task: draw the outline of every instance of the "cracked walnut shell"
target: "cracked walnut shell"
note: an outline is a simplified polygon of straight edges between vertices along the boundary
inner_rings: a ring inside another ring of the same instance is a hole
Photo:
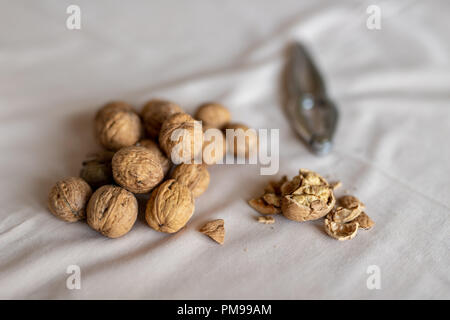
[[[340,223],[335,222],[328,218],[325,218],[324,222],[325,224],[325,230],[327,234],[336,239],[341,241],[353,239],[356,235],[358,230],[359,225],[358,222],[354,221],[347,223],[342,224]]]
[[[171,175],[171,178],[176,180],[182,184],[188,187],[192,192],[194,198],[197,198],[207,190],[210,180],[210,175],[205,165],[199,164],[181,164],[175,168]]]
[[[200,154],[202,150],[203,134],[199,124],[190,115],[183,113],[178,113],[171,116],[163,123],[159,137],[159,143],[161,148],[172,162],[177,164],[182,163],[189,163]]]
[[[212,239],[218,243],[222,245],[224,242],[225,235],[224,220],[222,219],[218,219],[205,223],[207,224],[203,225],[199,231],[204,234],[208,236]]]
[[[346,196],[340,197],[338,201],[339,206],[338,206],[332,210],[331,215],[333,221],[339,223],[346,223],[351,221],[357,218],[361,213],[365,205],[356,198],[357,197],[347,195]]]
[[[194,198],[191,191],[187,187],[173,179],[170,179],[164,182],[153,191],[147,204],[145,215],[146,220],[149,226],[154,229],[161,232],[172,233],[179,231],[183,227],[184,227],[193,214],[194,210]]]
[[[86,216],[86,208],[88,201],[92,194],[92,190],[88,183],[82,179],[77,177],[69,177],[57,182],[50,191],[48,198],[48,206],[52,214],[61,219],[68,222],[73,222],[84,219]]]
[[[205,103],[200,106],[197,110],[194,117],[198,120],[202,121],[203,130],[207,129],[212,128],[222,129],[225,125],[229,123],[231,119],[231,115],[228,109],[222,105],[218,103]]]
[[[105,147],[106,149],[115,151],[123,147],[134,145],[140,138],[142,131],[142,125],[140,119],[131,106],[124,102],[112,102],[107,104],[98,111],[95,117],[95,128],[96,136],[101,145]]]
[[[294,177],[292,181],[283,184],[282,189],[283,194],[281,210],[284,216],[289,219],[299,222],[318,219],[329,213],[332,209],[335,203],[335,199],[332,187],[328,183],[325,179],[315,172],[304,169],[301,169],[298,176]]]
[[[156,99],[152,99],[145,104],[142,110],[141,114],[146,131],[151,138],[157,138],[160,132],[163,123],[167,118],[176,113],[182,113],[183,111],[180,106],[172,102],[165,100]]]
[[[92,196],[88,204],[87,215],[87,222],[90,227],[104,235],[110,238],[117,238],[122,236],[129,232],[133,226],[137,218],[138,210],[138,204],[134,195],[121,187],[110,185],[106,185],[99,188]]]
[[[135,146],[123,148],[113,155],[112,164],[113,175],[116,182],[121,186],[134,193],[147,193],[162,181],[164,174],[160,161],[156,155],[145,147]]]

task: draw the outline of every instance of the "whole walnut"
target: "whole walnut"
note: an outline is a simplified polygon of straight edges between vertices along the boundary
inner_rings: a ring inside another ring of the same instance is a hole
[[[145,215],[146,220],[149,226],[154,229],[161,232],[172,233],[176,232],[186,225],[186,224],[193,214],[194,210],[194,198],[191,191],[187,187],[173,179],[169,179],[153,190],[153,191],[147,204]]]
[[[210,175],[207,169],[204,165],[200,164],[181,164],[175,168],[171,175],[171,178],[176,180],[180,183],[188,187],[192,192],[194,198],[198,197],[205,192],[208,187],[210,180]]]
[[[206,103],[201,105],[197,110],[194,117],[198,120],[202,121],[203,128],[205,129],[214,128],[221,129],[230,122],[231,118],[231,114],[227,108],[222,105],[218,103],[210,102],[212,103]]]
[[[332,187],[328,183],[325,179],[315,172],[304,169],[301,169],[298,176],[295,177],[290,181],[284,183],[281,188],[282,194],[282,198],[281,209],[284,216],[291,220],[298,221],[316,220],[328,214],[333,208],[336,202]]]
[[[182,113],[183,111],[178,105],[172,102],[158,99],[154,99],[147,102],[144,106],[142,110],[141,115],[143,120],[144,126],[150,138],[157,138],[161,129],[163,122],[170,116],[176,113]]]
[[[139,117],[130,105],[124,102],[112,102],[107,104],[98,111],[95,117],[95,130],[97,138],[102,146],[109,150],[117,150],[123,147],[134,145],[140,138],[142,131],[142,125]]]
[[[159,143],[161,148],[172,162],[177,164],[182,163],[191,163],[196,157],[201,156],[202,143],[203,139],[203,134],[199,123],[194,120],[190,115],[183,113],[178,113],[171,116],[163,123],[159,137]]]
[[[84,219],[86,216],[86,208],[88,201],[92,194],[92,190],[88,183],[78,177],[69,177],[57,182],[50,191],[48,198],[48,206],[51,212],[57,217],[68,222],[73,222]]]
[[[227,137],[228,149],[232,151],[235,156],[248,158],[254,154],[258,151],[258,137],[256,131],[252,129],[243,124],[235,123],[233,124],[228,124],[225,129]]]
[[[87,209],[87,222],[90,227],[104,235],[110,238],[117,238],[122,236],[129,232],[133,226],[137,218],[138,210],[138,202],[134,195],[121,187],[110,185],[105,185],[96,190],[89,201]]]
[[[112,167],[114,180],[121,186],[131,192],[136,193],[147,193],[162,181],[164,174],[162,166],[158,157],[155,153],[142,146],[133,146],[129,147],[123,148],[116,152],[112,160]]]
[[[226,153],[227,143],[224,135],[222,131],[217,129],[212,128],[205,131],[203,136],[204,138],[202,150],[202,159],[204,164],[211,165],[218,163],[221,163]]]
[[[150,139],[144,139],[139,141],[136,145],[137,146],[141,146],[146,148],[155,154],[159,161],[163,169],[164,175],[165,176],[171,168],[172,164],[162,151],[159,146],[156,142]]]
[[[114,181],[113,179],[111,161],[115,152],[105,151],[90,155],[82,164],[82,168],[80,172],[80,177],[86,181],[94,190],[101,186],[108,184],[112,184]]]

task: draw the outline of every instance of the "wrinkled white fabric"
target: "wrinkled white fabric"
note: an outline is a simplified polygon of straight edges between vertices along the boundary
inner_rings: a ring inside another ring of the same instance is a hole
[[[66,29],[67,7],[73,1],[9,1],[0,2],[0,298],[61,298],[242,299],[363,298],[450,298],[449,260],[450,166],[450,26],[448,1],[260,1],[77,1],[82,13],[81,31]],[[78,174],[84,155],[98,149],[92,134],[92,119],[96,109],[109,100],[122,99],[139,107],[153,96],[174,100],[190,113],[203,101],[217,100],[229,107],[235,120],[257,128],[280,128],[280,169],[276,177],[295,175],[299,168],[309,168],[344,184],[340,193],[347,191],[361,198],[376,225],[372,231],[360,231],[352,241],[340,242],[325,235],[321,222],[297,223],[277,216],[274,226],[255,223],[256,214],[245,201],[258,195],[271,177],[259,175],[259,165],[222,165],[211,168],[211,184],[206,193],[197,199],[195,213],[185,230],[171,236],[151,230],[141,217],[128,235],[111,241],[82,223],[66,223],[55,218],[46,208],[47,193],[56,180]],[[285,60],[286,46],[295,39],[304,42],[325,75],[330,92],[339,107],[340,119],[333,153],[321,159],[309,153],[289,127],[280,103],[280,79]],[[225,219],[226,243],[221,247],[196,230],[204,223],[215,218]],[[66,286],[67,266],[78,265],[81,270],[81,290],[69,290]],[[381,30],[369,30],[366,26],[368,4],[381,7]],[[368,266],[379,266],[381,289],[368,290]]]

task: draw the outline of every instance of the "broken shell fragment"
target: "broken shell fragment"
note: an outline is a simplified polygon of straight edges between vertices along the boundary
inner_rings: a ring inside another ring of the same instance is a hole
[[[249,201],[248,200],[249,205],[254,209],[257,211],[262,214],[268,214],[268,215],[281,213],[280,208],[274,206],[274,205],[266,203],[263,199],[253,199]]]
[[[361,228],[367,230],[371,229],[375,224],[375,223],[365,212],[361,212],[361,214],[354,220],[359,223],[359,228]]]
[[[358,229],[359,225],[358,222],[352,221],[353,222],[343,224],[337,223],[327,218],[325,218],[324,222],[325,226],[325,230],[327,234],[336,239],[340,241],[343,241],[352,239],[356,236]]]
[[[224,221],[223,219],[218,219],[209,222],[204,225],[199,231],[204,234],[208,236],[215,241],[220,244],[224,243],[225,234]]]

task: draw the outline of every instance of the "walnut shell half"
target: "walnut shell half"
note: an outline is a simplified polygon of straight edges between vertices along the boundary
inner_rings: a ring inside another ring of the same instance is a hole
[[[117,238],[122,236],[129,232],[133,226],[137,218],[138,210],[138,204],[136,199],[133,194],[120,187],[111,185],[105,185],[96,190],[88,203],[87,214],[87,222],[90,227],[104,235],[110,238]]]
[[[152,193],[146,207],[145,217],[147,222],[150,227],[158,231],[168,233],[173,233],[178,231],[183,227],[184,227],[193,214],[195,206],[194,205],[194,198],[191,191],[187,187],[173,179],[169,179],[156,188]]]

